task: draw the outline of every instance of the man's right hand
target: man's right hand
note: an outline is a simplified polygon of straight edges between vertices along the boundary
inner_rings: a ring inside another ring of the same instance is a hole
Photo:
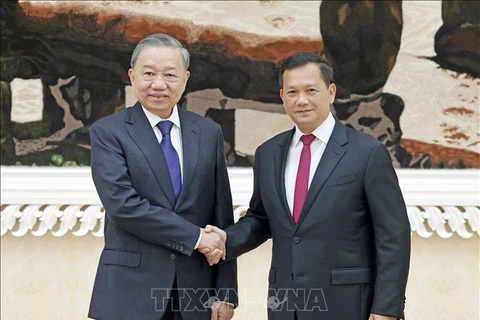
[[[226,254],[225,243],[226,245],[227,236],[226,232],[219,228],[211,225],[207,225],[202,231],[202,238],[200,244],[198,248],[199,252],[205,255],[207,259],[210,266],[218,263],[221,259],[225,260]],[[202,245],[204,242],[204,237],[206,242],[210,243],[207,237],[215,239],[213,247],[208,245],[209,244]],[[217,241],[220,239],[221,244]]]

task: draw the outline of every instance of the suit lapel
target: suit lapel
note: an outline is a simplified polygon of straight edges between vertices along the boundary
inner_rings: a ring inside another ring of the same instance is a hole
[[[186,195],[189,186],[196,170],[198,160],[199,148],[199,138],[198,127],[196,126],[194,118],[182,109],[178,109],[181,127],[182,137],[183,159],[183,177],[182,190],[176,204],[175,209],[177,209]]]
[[[293,218],[289,208],[286,196],[285,181],[285,174],[286,162],[289,148],[295,129],[293,129],[285,135],[285,139],[281,142],[274,156],[274,163],[276,180],[277,194],[279,195],[280,201],[288,220],[293,226],[294,224]]]
[[[347,142],[346,127],[338,121],[336,121],[335,127],[320,161],[318,165],[308,191],[307,197],[296,227],[297,230],[310,210],[315,200],[329,177],[346,151],[343,147]]]
[[[130,135],[146,158],[153,171],[162,191],[170,203],[173,209],[175,202],[175,197],[166,161],[160,146],[151,126],[146,117],[142,109],[141,105],[137,102],[134,106],[130,108],[130,113],[126,116],[125,120],[127,123],[127,130]]]

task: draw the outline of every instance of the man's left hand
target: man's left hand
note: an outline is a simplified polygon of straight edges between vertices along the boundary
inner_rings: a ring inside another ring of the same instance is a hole
[[[233,318],[234,314],[234,309],[233,305],[228,303],[222,302],[215,302],[212,306],[212,311],[211,320],[229,320]]]
[[[386,316],[375,314],[370,314],[370,316],[368,320],[398,320],[394,317]]]

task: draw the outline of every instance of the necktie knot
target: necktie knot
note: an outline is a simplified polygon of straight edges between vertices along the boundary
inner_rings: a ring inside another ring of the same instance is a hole
[[[301,140],[304,146],[310,146],[310,145],[313,141],[315,138],[316,137],[312,134],[308,134],[310,135],[303,135],[301,138]]]
[[[167,135],[165,134],[170,134],[173,124],[172,122],[167,120],[168,121],[160,121],[157,125],[157,126],[160,130],[162,134],[162,136]]]

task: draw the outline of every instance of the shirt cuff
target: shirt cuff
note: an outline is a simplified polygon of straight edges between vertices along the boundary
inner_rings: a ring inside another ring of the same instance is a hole
[[[236,306],[232,303],[224,301],[218,301],[221,303],[229,305],[232,307],[234,307]]]
[[[202,235],[202,229],[200,229],[200,233],[198,239],[194,248],[195,251],[197,248],[198,248],[201,241]]]
[[[233,308],[234,309],[235,309],[235,305],[233,303],[225,301],[219,301],[217,302],[225,304]]]

